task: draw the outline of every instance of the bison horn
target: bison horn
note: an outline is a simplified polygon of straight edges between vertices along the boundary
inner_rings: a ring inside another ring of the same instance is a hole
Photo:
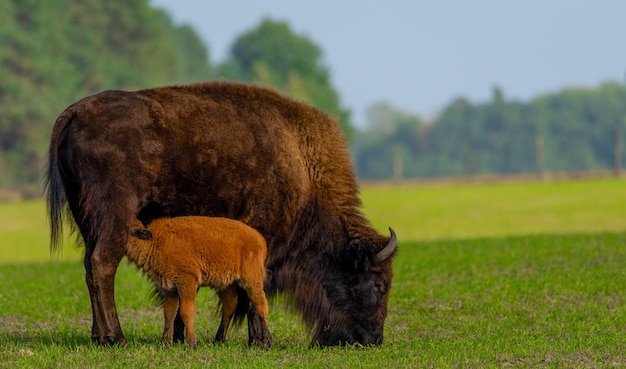
[[[393,254],[397,247],[397,238],[395,233],[393,229],[391,227],[389,228],[391,235],[391,237],[389,243],[382,250],[378,252],[374,260],[375,264],[379,264],[386,260]]]

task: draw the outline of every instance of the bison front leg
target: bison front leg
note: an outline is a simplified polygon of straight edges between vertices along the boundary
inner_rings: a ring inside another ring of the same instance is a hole
[[[91,299],[93,316],[92,337],[93,342],[103,345],[118,345],[122,346],[128,343],[122,332],[117,312],[114,295],[114,284],[117,268],[124,254],[122,245],[116,248],[102,242],[98,242],[88,262],[88,255],[85,256],[86,277]]]

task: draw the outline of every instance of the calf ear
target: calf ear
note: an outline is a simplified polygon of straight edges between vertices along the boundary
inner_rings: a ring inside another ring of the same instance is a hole
[[[131,234],[136,237],[141,239],[146,240],[152,239],[153,235],[150,231],[144,228],[134,228],[131,230]]]

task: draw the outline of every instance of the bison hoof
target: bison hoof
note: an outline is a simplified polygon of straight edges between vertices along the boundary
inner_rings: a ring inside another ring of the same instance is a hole
[[[273,345],[273,340],[271,336],[267,336],[269,337],[265,337],[258,339],[259,338],[252,339],[248,341],[249,346],[254,346],[264,348],[269,348]]]
[[[100,346],[118,346],[122,347],[128,345],[128,341],[122,336],[118,337],[112,336],[103,336],[101,337],[92,337],[92,342]]]
[[[215,345],[222,344],[227,340],[223,337],[216,337],[213,342]]]
[[[111,336],[107,337],[110,343],[110,345],[115,346],[123,347],[128,346],[129,342],[123,336],[119,337],[109,337]]]

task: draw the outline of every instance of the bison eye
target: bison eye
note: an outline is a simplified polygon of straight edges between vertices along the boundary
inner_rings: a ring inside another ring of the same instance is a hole
[[[377,295],[380,296],[384,295],[387,291],[388,287],[388,283],[385,279],[380,278],[379,279],[375,281],[374,290]]]
[[[384,296],[387,291],[387,282],[381,278],[372,278],[366,281],[362,281],[358,290],[359,298],[364,307],[373,307],[377,306],[379,300]]]
[[[378,283],[375,287],[375,291],[380,295],[383,295],[386,291],[386,286],[379,284]]]

